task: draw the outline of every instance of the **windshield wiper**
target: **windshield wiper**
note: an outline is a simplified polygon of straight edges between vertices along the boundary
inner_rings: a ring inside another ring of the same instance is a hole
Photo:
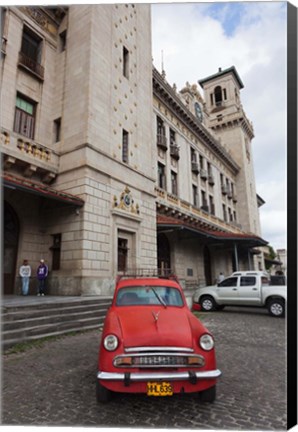
[[[155,290],[152,286],[151,288],[152,290],[159,301],[166,309],[167,307],[167,306],[165,302]]]

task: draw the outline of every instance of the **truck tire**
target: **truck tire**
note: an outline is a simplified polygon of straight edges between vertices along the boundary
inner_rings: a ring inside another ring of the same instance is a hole
[[[284,317],[285,315],[285,303],[283,299],[277,298],[272,298],[274,299],[270,299],[267,305],[268,311],[271,316],[278,317]]]
[[[216,303],[212,296],[205,295],[200,299],[200,303],[202,310],[203,311],[210,312],[215,310],[216,308]]]
[[[216,386],[213,386],[199,393],[199,399],[201,402],[205,402],[212,403],[215,401],[216,397]]]
[[[112,391],[111,391],[100,384],[100,383],[97,379],[96,384],[96,398],[98,403],[105,403],[109,402],[112,398]]]

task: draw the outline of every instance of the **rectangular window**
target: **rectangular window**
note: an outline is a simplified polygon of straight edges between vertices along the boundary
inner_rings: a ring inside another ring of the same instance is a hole
[[[209,195],[209,203],[210,213],[213,215],[215,215],[215,207],[214,203],[213,196]]]
[[[127,270],[127,266],[128,248],[128,239],[118,238],[118,271],[125,271]]]
[[[123,46],[123,74],[128,80],[129,76],[129,52],[125,46]]]
[[[61,118],[57,118],[59,119],[54,120],[53,132],[54,138],[54,143],[59,142],[61,139]]]
[[[166,181],[165,170],[165,166],[160,163],[158,163],[158,184],[160,188],[165,189],[166,189]]]
[[[23,32],[21,50],[19,56],[19,65],[22,66],[31,71],[40,78],[43,79],[44,75],[44,69],[41,65],[42,57],[42,39],[30,29],[24,26]]]
[[[177,178],[177,173],[176,173],[172,171],[171,172],[171,190],[172,194],[177,195],[178,195],[178,191]]]
[[[198,207],[198,190],[197,186],[193,185],[192,184],[193,198],[193,205],[196,207]]]
[[[123,129],[122,138],[122,160],[124,163],[128,163],[129,161],[129,134],[127,131]]]
[[[176,132],[171,129],[170,130],[170,145],[175,146],[176,144],[175,133]]]
[[[14,130],[15,132],[27,137],[27,138],[34,139],[35,120],[36,104],[28,99],[20,95],[17,95],[16,104],[14,124]]]

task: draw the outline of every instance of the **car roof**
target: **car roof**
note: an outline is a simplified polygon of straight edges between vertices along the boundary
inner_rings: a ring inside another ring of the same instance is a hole
[[[232,276],[260,276],[269,277],[269,274],[267,272],[263,271],[239,271],[232,273],[231,277]]]
[[[141,277],[137,277],[135,278],[124,278],[120,280],[116,283],[116,289],[118,289],[127,286],[145,286],[149,285],[156,286],[165,286],[177,288],[182,289],[178,281],[172,279],[164,278]]]

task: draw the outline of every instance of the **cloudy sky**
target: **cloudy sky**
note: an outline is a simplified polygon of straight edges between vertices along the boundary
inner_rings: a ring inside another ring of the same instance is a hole
[[[244,84],[241,94],[241,100],[248,118],[253,122],[255,137],[252,142],[257,192],[266,202],[260,209],[262,236],[275,249],[286,248],[286,201],[287,197],[286,184],[286,88],[287,72],[286,67],[287,45],[286,37],[287,23],[286,2],[208,2],[206,3],[173,3],[152,5],[152,32],[153,62],[158,71],[162,70],[162,57],[167,80],[171,85],[175,83],[180,90],[187,81],[192,84],[217,72],[219,67],[223,69],[235,66]]]

